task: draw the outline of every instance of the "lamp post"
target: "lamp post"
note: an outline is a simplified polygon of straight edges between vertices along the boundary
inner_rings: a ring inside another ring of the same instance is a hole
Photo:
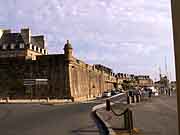
[[[178,120],[179,126],[178,124],[179,133],[180,135],[180,0],[171,0],[172,15],[173,27],[174,44],[175,59],[176,73],[176,80],[177,84],[176,82],[177,88],[177,108],[178,116]]]

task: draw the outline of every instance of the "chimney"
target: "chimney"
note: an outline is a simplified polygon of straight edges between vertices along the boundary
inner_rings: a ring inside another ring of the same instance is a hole
[[[44,46],[45,43],[44,36],[42,35],[38,36],[31,36],[31,43],[34,45],[36,45],[41,48],[45,48],[45,44]]]
[[[0,29],[0,39],[3,34],[3,31],[4,30]]]
[[[3,33],[11,33],[11,30],[9,29],[3,29],[3,31],[2,29]]]
[[[25,43],[30,43],[31,41],[31,32],[29,28],[22,28],[21,30],[21,34],[23,38]]]

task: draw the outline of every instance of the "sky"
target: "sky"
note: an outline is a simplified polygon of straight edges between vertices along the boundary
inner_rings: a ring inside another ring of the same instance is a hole
[[[172,23],[171,19],[170,0],[29,0],[31,1],[23,0],[0,0],[0,28],[4,29],[5,28],[11,29],[14,31],[19,31],[23,27],[29,27],[34,35],[39,34],[44,35],[46,39],[48,49],[50,54],[55,53],[63,53],[63,48],[67,39],[70,40],[74,50],[74,56],[90,64],[102,64],[113,69],[115,73],[119,72],[123,73],[144,74],[150,75],[152,79],[157,80],[159,75],[160,69],[162,73],[165,73],[166,62],[168,75],[171,80],[175,80],[174,54],[173,49]]]

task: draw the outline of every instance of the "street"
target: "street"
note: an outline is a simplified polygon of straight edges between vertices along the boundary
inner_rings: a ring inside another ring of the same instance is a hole
[[[79,134],[88,135],[94,135],[99,134],[98,127],[97,129],[96,125],[91,117],[90,112],[91,114],[91,108],[95,105],[92,103],[88,104],[72,104],[66,105],[50,106],[46,105],[30,104],[1,104],[0,107],[0,131],[2,135],[41,135],[39,134],[48,135],[64,135],[68,134],[73,135],[81,135]]]
[[[0,133],[4,135],[37,135],[41,134],[46,135],[100,135],[99,130],[91,115],[91,111],[92,107],[98,104],[103,103],[105,102],[105,98],[101,100],[97,100],[89,102],[74,104],[56,105],[54,106],[50,105],[28,104],[0,104]],[[112,100],[117,102],[118,101],[120,102],[125,99],[122,95],[112,99]]]
[[[105,102],[105,100],[97,100],[95,101],[77,104],[73,104],[57,105],[53,106],[49,105],[29,104],[0,104],[0,130],[1,134],[6,135],[41,135],[39,134],[48,135],[96,135],[100,134],[96,124],[93,120],[92,116],[91,115],[91,111],[92,107],[98,104]],[[119,101],[123,99],[122,96],[120,96],[113,99],[114,100]]]
[[[95,123],[91,114],[91,109],[96,105],[105,102],[105,99],[100,100],[96,100],[94,101],[75,104],[55,105],[24,104],[0,104],[0,128],[1,134],[6,135],[37,135],[41,134],[46,135],[99,135],[101,131],[97,127],[97,122]],[[177,135],[177,121],[176,96],[174,95],[170,97],[168,96],[153,97],[152,99],[128,106],[133,110],[134,114],[134,126],[140,129],[142,134],[154,134],[152,135],[158,134],[167,135],[172,133]],[[124,102],[127,97],[122,95],[114,98],[110,101],[117,103],[113,108],[115,109],[120,107],[118,104]]]

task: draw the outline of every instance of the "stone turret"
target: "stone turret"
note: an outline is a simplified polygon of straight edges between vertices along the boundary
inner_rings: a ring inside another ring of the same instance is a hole
[[[73,50],[72,46],[69,42],[69,40],[67,40],[67,42],[64,47],[64,51],[65,57],[66,60],[71,61],[73,58],[72,54]]]
[[[65,75],[66,73],[65,82],[65,92],[64,92],[67,97],[70,98],[71,98],[72,83],[71,80],[72,80],[71,77],[71,68],[72,70],[71,66],[73,59],[72,53],[73,49],[70,43],[69,44],[69,40],[66,41],[68,42],[64,45],[64,49],[65,63]]]

